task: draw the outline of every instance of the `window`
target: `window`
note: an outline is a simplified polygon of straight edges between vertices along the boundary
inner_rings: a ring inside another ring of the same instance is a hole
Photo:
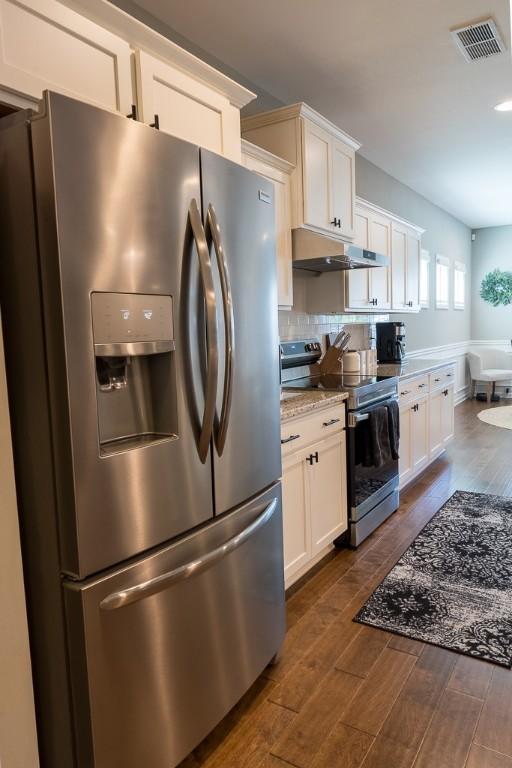
[[[449,309],[449,280],[450,262],[448,258],[437,253],[436,258],[436,309]]]
[[[424,249],[421,249],[420,259],[419,294],[419,302],[421,308],[428,308],[430,305],[430,252]]]
[[[454,261],[454,275],[453,298],[453,305],[455,310],[465,310],[465,279],[466,267],[463,262]]]

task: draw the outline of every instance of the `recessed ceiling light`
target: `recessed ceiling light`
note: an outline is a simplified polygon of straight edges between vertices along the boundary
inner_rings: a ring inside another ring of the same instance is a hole
[[[512,111],[512,100],[507,100],[509,101],[505,101],[498,104],[494,107],[495,110],[501,112],[505,112]]]

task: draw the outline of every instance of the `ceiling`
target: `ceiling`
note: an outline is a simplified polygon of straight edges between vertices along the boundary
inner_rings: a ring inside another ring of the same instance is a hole
[[[493,108],[496,103],[512,97],[512,58],[510,54],[510,0],[281,0],[223,0],[211,3],[201,0],[138,0],[137,5],[185,38],[284,103],[307,102],[363,143],[362,155],[473,228],[512,224],[512,113],[496,113]],[[468,64],[452,42],[449,29],[493,15],[508,50],[504,54]]]

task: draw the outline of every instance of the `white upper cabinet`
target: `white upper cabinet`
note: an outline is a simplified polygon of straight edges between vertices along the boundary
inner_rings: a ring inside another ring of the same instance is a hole
[[[242,162],[246,167],[262,176],[271,182],[274,188],[274,198],[276,237],[276,252],[278,291],[278,303],[280,309],[291,309],[293,302],[291,223],[291,176],[294,166],[284,160],[249,142],[242,140]]]
[[[421,242],[422,229],[397,221],[392,221],[392,247],[391,251],[392,263],[391,267],[392,283],[392,309],[401,312],[418,312],[420,308],[419,293],[419,285]]]
[[[330,158],[330,135],[317,125],[307,122],[304,126],[304,159],[306,172],[304,176],[304,223],[317,228],[325,230],[335,229],[331,220],[330,181],[331,177]]]
[[[408,229],[407,236],[407,252],[406,275],[406,306],[409,311],[419,311],[420,307],[419,287],[420,275],[421,235],[417,230]]]
[[[142,51],[136,50],[136,69],[139,118],[148,124],[157,124],[160,129],[175,136],[213,151],[237,162],[241,162],[240,119],[240,109],[231,103],[228,97],[193,76],[162,60]]]
[[[424,230],[361,198],[356,198],[354,213],[354,244],[363,249],[375,252],[388,258],[389,266],[329,272],[309,281],[306,286],[306,301],[307,311],[314,314],[353,312],[419,312],[419,268],[421,248],[421,236]]]
[[[370,288],[370,300],[377,310],[388,310],[391,306],[391,272],[389,267],[374,267],[369,270]],[[391,252],[391,223],[387,217],[373,213],[371,217],[370,238],[370,250],[390,258]]]
[[[346,276],[346,309],[387,311],[391,306],[391,295],[390,272],[389,267],[377,267],[369,269],[359,269],[347,271]],[[355,209],[355,244],[361,248],[373,251],[389,257],[391,250],[391,223],[389,219],[358,202]]]
[[[354,236],[354,211],[355,189],[355,150],[345,143],[333,137],[331,141],[331,224],[335,221],[343,236],[351,240]]]
[[[404,311],[406,307],[406,281],[405,281],[407,257],[407,228],[393,221],[392,231],[392,309],[400,311]]]
[[[354,238],[355,164],[355,152],[361,147],[358,142],[304,103],[290,106],[242,119],[242,133],[244,138],[291,162],[296,168],[292,176],[293,217],[292,227],[305,227],[328,234],[337,239],[350,241]]]
[[[32,106],[41,99],[44,90],[49,89],[125,114],[130,113],[133,100],[131,69],[131,52],[129,43],[78,13],[53,0],[0,0],[0,93],[2,100],[17,106]]]
[[[255,97],[253,93],[135,19],[104,0],[66,0],[62,3],[51,0],[0,0],[0,100],[19,107],[35,106],[45,89],[53,90],[128,116],[136,105],[137,118],[173,135],[221,154],[237,162],[241,162],[240,109]]]

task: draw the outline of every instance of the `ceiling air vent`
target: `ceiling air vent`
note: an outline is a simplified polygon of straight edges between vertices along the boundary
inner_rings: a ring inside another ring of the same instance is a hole
[[[504,52],[504,45],[493,19],[486,19],[486,20],[453,30],[451,34],[457,46],[462,53],[466,61],[470,62],[496,55]]]

